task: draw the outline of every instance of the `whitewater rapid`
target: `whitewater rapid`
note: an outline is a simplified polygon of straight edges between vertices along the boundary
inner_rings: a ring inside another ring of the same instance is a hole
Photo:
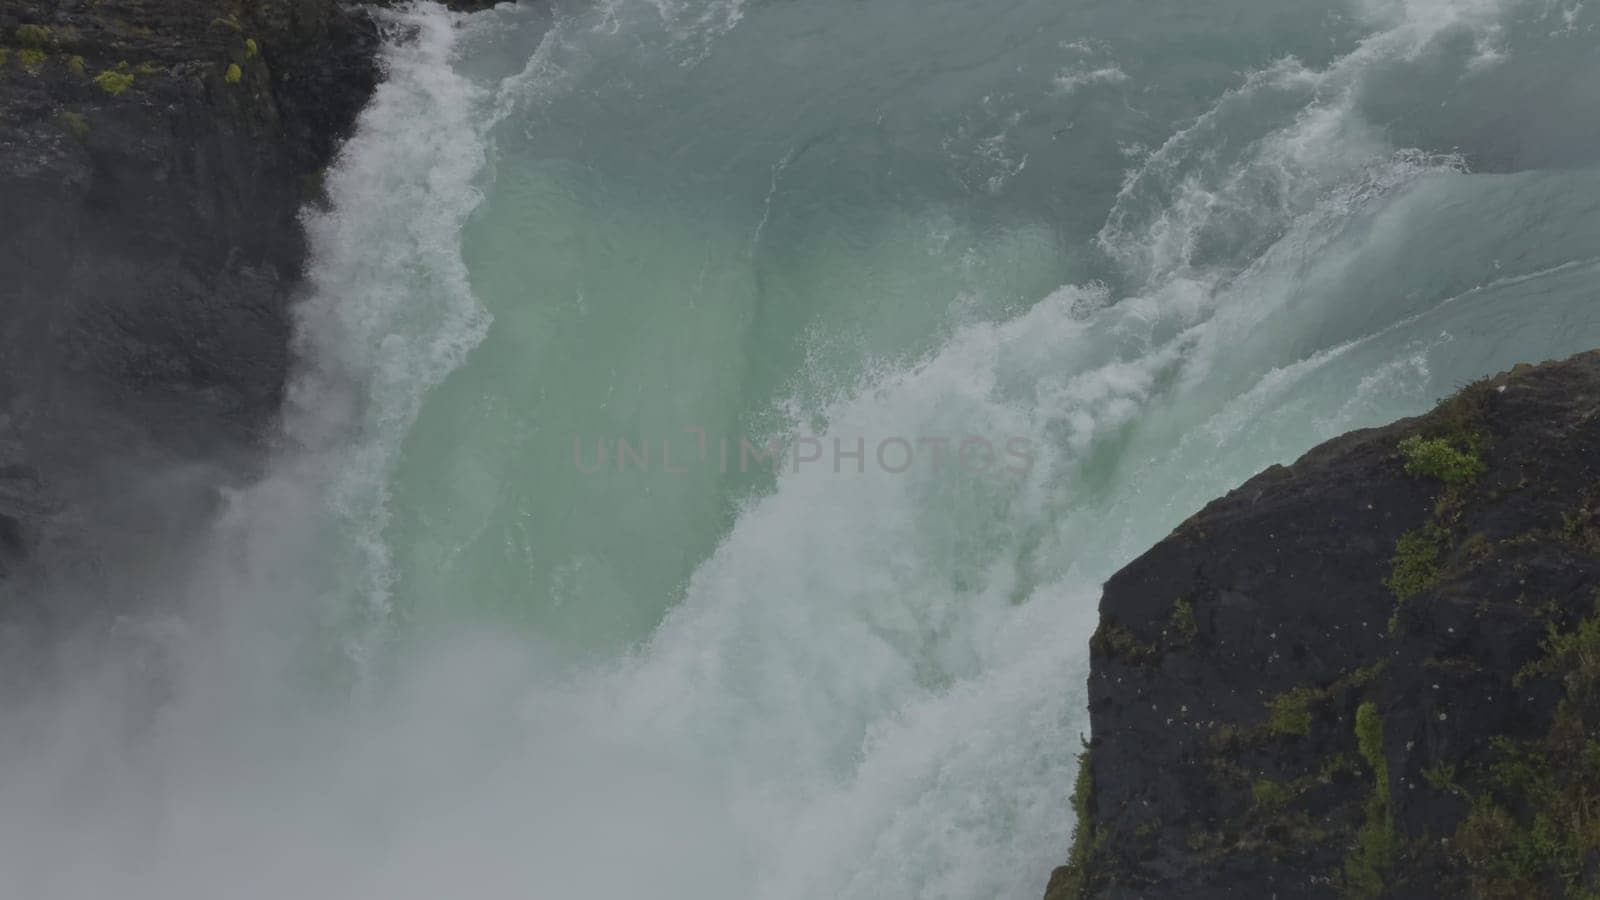
[[[1334,435],[1419,411],[1474,377],[1600,345],[1600,144],[1591,113],[1600,94],[1594,10],[1547,0],[1376,0],[1337,7],[1214,0],[1142,11],[1040,3],[565,0],[462,16],[425,3],[386,13],[385,79],[327,180],[330,205],[305,214],[315,258],[298,316],[296,372],[270,476],[228,497],[213,533],[163,613],[126,617],[58,690],[6,711],[0,750],[0,870],[22,898],[474,897],[931,900],[1037,896],[1068,848],[1074,767],[1087,727],[1084,681],[1100,583],[1214,496]],[[713,463],[581,471],[572,447],[695,437],[791,448],[778,471]],[[968,439],[1027,447],[1027,466],[962,466],[796,463],[793,447]]]

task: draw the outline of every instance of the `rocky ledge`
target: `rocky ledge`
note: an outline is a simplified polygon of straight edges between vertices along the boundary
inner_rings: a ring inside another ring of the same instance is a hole
[[[1287,467],[1272,467],[1195,516],[1105,585],[1089,683],[1091,725],[1074,799],[1079,819],[1069,864],[1054,872],[1046,898],[1227,897],[1559,898],[1600,896],[1600,374],[1600,352],[1557,363],[1523,368],[1469,386],[1428,415],[1335,439]]]

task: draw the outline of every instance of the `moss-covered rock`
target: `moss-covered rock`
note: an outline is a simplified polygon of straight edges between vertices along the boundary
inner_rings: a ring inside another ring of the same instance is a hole
[[[1089,685],[1092,760],[1077,795],[1091,798],[1070,865],[1052,883],[1055,897],[1600,897],[1600,430],[1600,352],[1558,363],[1522,368],[1470,386],[1428,415],[1336,439],[1287,467],[1275,467],[1210,506],[1106,583]]]

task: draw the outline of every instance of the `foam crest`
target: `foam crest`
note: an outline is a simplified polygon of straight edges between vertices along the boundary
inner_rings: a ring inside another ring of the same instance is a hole
[[[455,369],[486,333],[491,320],[474,298],[460,250],[460,230],[481,199],[474,182],[485,161],[482,111],[487,95],[451,68],[460,19],[436,6],[421,3],[385,15],[387,75],[327,179],[328,209],[309,211],[304,220],[315,254],[308,273],[310,298],[298,308],[297,349],[307,366],[292,384],[285,425],[289,436],[318,457],[317,469],[330,475],[325,501],[336,517],[336,532],[359,561],[345,568],[357,581],[335,590],[334,603],[356,595],[375,626],[381,628],[390,611],[390,560],[381,535],[389,520],[388,481],[402,442],[429,391]],[[372,651],[361,637],[351,650],[362,657]]]

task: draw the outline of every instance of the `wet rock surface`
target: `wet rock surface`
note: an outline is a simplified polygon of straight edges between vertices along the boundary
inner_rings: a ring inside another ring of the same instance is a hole
[[[367,9],[328,0],[265,0],[251,3],[172,0],[11,0],[0,5],[0,316],[0,579],[36,559],[97,568],[110,556],[149,557],[214,501],[215,485],[250,477],[281,403],[289,364],[290,309],[308,253],[297,217],[303,205],[319,198],[321,174],[377,83],[378,29]]]
[[[1557,363],[1527,367],[1472,385],[1428,415],[1335,439],[1290,466],[1271,468],[1209,506],[1106,583],[1092,646],[1091,725],[1074,802],[1081,813],[1070,864],[1056,871],[1046,897],[1588,897],[1600,881],[1600,352]]]

